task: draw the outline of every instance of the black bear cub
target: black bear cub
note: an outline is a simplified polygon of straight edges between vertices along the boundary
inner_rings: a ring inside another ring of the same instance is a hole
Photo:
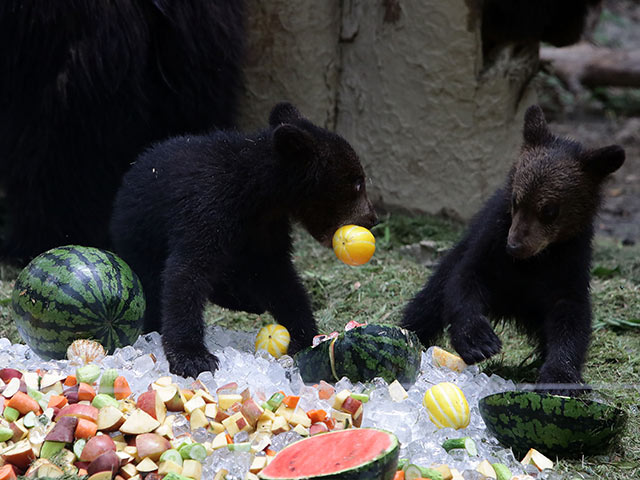
[[[116,198],[111,226],[112,237],[116,250],[141,278],[147,300],[144,330],[160,330],[171,371],[182,376],[196,376],[201,372],[218,368],[217,358],[208,351],[203,340],[203,311],[207,300],[230,309],[257,313],[270,312],[291,334],[290,353],[310,344],[317,331],[308,296],[292,264],[291,221],[299,221],[314,238],[325,246],[330,246],[333,234],[341,225],[353,223],[371,228],[377,221],[377,216],[366,194],[364,171],[354,150],[343,138],[309,122],[290,104],[280,103],[271,111],[268,129],[250,135],[222,130],[206,135],[177,137],[158,144],[143,154],[125,176]]]
[[[556,137],[549,131],[541,109],[532,105],[525,114],[524,141],[519,157],[510,171],[505,185],[497,190],[471,222],[465,236],[442,260],[427,284],[406,307],[402,325],[416,332],[424,345],[431,345],[448,325],[452,346],[469,365],[488,358],[500,351],[501,344],[488,319],[513,318],[532,336],[538,340],[543,361],[538,380],[540,388],[557,393],[570,393],[571,389],[559,384],[580,384],[591,333],[591,311],[589,287],[593,224],[600,202],[603,180],[623,164],[625,158],[624,149],[614,145],[589,151],[574,141]]]

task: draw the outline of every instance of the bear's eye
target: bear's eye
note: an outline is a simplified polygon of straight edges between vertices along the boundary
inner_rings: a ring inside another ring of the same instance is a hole
[[[512,202],[511,200],[512,206],[511,204],[513,213],[515,213],[516,212],[518,208],[517,199],[515,195],[512,196]]]
[[[355,192],[360,193],[362,190],[364,186],[364,179],[362,178],[358,178],[355,182],[354,184],[354,188]]]
[[[556,204],[546,204],[541,208],[540,213],[540,219],[542,223],[546,224],[550,224],[555,221],[559,214],[559,206]]]

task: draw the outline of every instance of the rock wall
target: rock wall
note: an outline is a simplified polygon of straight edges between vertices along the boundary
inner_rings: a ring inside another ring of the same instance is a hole
[[[526,107],[535,101],[535,95],[528,85],[537,65],[537,48],[515,52],[507,48],[489,62],[483,59],[479,19],[475,0],[351,0],[316,2],[308,0],[249,0],[250,21],[249,57],[245,71],[247,86],[242,108],[241,125],[244,129],[264,126],[271,106],[279,100],[291,100],[312,120],[335,130],[350,141],[360,156],[370,181],[368,187],[372,200],[382,209],[434,213],[446,212],[467,220],[503,179],[520,145],[522,116]]]

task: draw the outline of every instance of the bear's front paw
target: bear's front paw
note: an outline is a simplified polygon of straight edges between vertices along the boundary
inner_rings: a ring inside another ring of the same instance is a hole
[[[171,373],[185,377],[191,377],[196,378],[201,372],[206,371],[214,372],[218,367],[218,360],[216,356],[212,354],[204,347],[181,348],[165,347],[165,351],[170,367]]]
[[[455,349],[467,364],[473,364],[489,358],[501,351],[501,341],[495,333],[487,319],[483,317],[478,318],[464,322],[464,324],[457,326],[451,325],[450,335],[452,344]]]

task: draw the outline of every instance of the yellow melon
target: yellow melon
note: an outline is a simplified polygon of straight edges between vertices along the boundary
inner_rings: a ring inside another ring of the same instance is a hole
[[[288,331],[284,326],[277,324],[271,324],[261,328],[258,333],[255,342],[255,347],[256,351],[262,349],[267,351],[276,358],[278,358],[287,353],[288,348],[290,341],[290,335]]]
[[[363,227],[355,225],[345,225],[337,230],[334,235],[332,241],[333,249],[337,257],[343,262],[348,265],[355,266],[363,265],[369,261],[375,252],[375,238],[369,230]]]
[[[431,421],[439,428],[453,428],[458,429],[467,427],[470,420],[470,413],[468,403],[461,389],[451,382],[443,382],[435,385],[426,391],[423,399],[423,403],[427,410]]]

